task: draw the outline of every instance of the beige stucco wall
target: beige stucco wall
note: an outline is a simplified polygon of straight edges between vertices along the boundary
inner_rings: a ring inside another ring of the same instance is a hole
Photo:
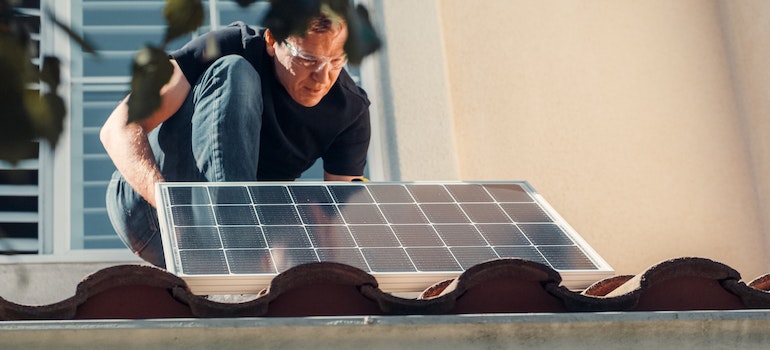
[[[636,273],[661,260],[682,256],[708,257],[731,265],[749,279],[770,271],[762,211],[768,192],[766,135],[770,135],[763,116],[770,106],[761,87],[770,87],[767,64],[769,39],[770,3],[761,1],[729,2],[698,0],[605,0],[565,1],[465,0],[377,1],[380,21],[388,41],[385,51],[393,124],[387,141],[397,148],[395,180],[528,180],[619,273]],[[752,45],[759,39],[765,40],[759,50]]]
[[[737,105],[742,116],[744,130],[749,149],[750,162],[756,186],[756,196],[760,217],[761,229],[766,235],[765,250],[766,256],[770,255],[770,64],[770,2],[759,0],[728,1],[723,0],[719,2],[726,45],[730,57]]]

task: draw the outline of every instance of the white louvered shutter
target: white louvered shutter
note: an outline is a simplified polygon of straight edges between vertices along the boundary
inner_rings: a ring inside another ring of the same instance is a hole
[[[39,211],[41,198],[39,182],[39,173],[40,169],[39,152],[31,158],[26,159],[14,165],[0,160],[0,253],[6,254],[15,253],[37,253],[39,249],[39,239],[41,215]],[[30,32],[35,52],[39,52],[41,23],[40,16],[40,1],[25,0],[20,2],[17,9],[23,14],[22,21]],[[33,64],[39,66],[40,56],[33,58]],[[34,85],[27,88],[37,90],[38,86]]]

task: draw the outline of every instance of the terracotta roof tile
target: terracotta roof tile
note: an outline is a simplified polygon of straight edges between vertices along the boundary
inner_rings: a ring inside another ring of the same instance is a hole
[[[758,277],[751,281],[750,281],[748,285],[753,288],[764,291],[770,291],[770,273],[769,273]]]
[[[677,258],[656,264],[637,275],[619,275],[597,282],[583,291],[573,291],[561,285],[562,279],[557,271],[542,264],[520,259],[497,259],[473,266],[454,279],[438,281],[415,298],[403,298],[382,291],[374,277],[352,266],[325,262],[297,266],[276,276],[268,288],[256,295],[242,297],[230,302],[192,294],[183,280],[161,269],[140,265],[123,265],[106,268],[89,275],[78,284],[75,295],[53,304],[37,306],[22,305],[0,298],[0,320],[117,319],[197,317],[201,318],[222,317],[342,316],[351,315],[419,315],[485,313],[636,311],[731,310],[770,307],[770,275],[761,276],[745,284],[737,271],[726,265],[705,258]]]
[[[740,274],[728,266],[708,259],[698,258],[677,258],[654,265],[643,273],[632,278],[612,291],[606,294],[607,298],[632,296],[635,301],[631,309],[635,311],[654,311],[736,309],[741,309],[745,307],[738,296],[731,293],[722,286],[722,281],[740,281]]]
[[[616,276],[610,277],[596,282],[584,290],[582,294],[589,296],[601,297],[606,295],[616,289],[620,286],[627,282],[635,276],[631,275],[618,275]]]
[[[142,318],[157,318],[188,317],[192,316],[188,307],[172,296],[171,291],[178,288],[187,288],[183,280],[158,268],[136,265],[121,265],[100,270],[88,276],[78,284],[75,295],[58,303],[40,306],[26,306],[10,302],[4,299],[0,300],[0,316],[4,319],[78,319],[123,318],[129,319]]]
[[[318,263],[298,266],[283,273],[274,278],[269,288],[260,298],[267,306],[264,316],[316,316],[339,315],[378,315],[382,313],[376,301],[368,297],[361,292],[361,288],[365,286],[377,287],[377,281],[370,275],[359,269],[346,265],[335,263]]]
[[[561,276],[554,270],[539,263],[518,259],[500,259],[486,262],[471,267],[450,283],[440,283],[446,287],[432,299],[445,305],[446,313],[457,314],[476,313],[511,312],[561,312],[566,311],[564,303],[545,289],[545,285],[552,284],[558,285],[561,281]],[[433,285],[431,294],[436,294],[438,287]]]

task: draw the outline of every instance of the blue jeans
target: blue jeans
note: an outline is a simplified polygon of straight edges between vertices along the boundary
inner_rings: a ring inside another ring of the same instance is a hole
[[[172,117],[148,134],[149,141],[160,169],[166,181],[256,181],[263,107],[261,82],[258,72],[241,56],[223,56],[210,66],[194,85],[180,109]],[[117,234],[130,249],[141,258],[159,267],[166,267],[156,209],[135,192],[117,170],[113,175],[107,190],[106,205],[109,217]]]

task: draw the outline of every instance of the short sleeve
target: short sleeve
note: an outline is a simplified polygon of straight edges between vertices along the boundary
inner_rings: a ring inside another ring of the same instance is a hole
[[[245,24],[239,23],[235,23],[227,27],[202,35],[192,40],[181,48],[173,52],[168,56],[176,60],[186,78],[191,85],[195,84],[197,80],[214,61],[219,57],[230,54],[242,54],[244,50],[243,33]],[[214,39],[218,45],[220,56],[210,58],[206,56],[206,48],[210,35],[214,35]]]

